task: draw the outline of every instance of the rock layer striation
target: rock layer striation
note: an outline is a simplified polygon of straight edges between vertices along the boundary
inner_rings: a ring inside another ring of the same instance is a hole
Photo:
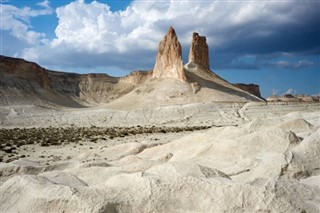
[[[189,62],[192,62],[202,66],[205,68],[209,69],[210,68],[209,61],[209,49],[208,45],[206,41],[206,37],[204,36],[199,36],[199,34],[195,32],[196,33],[193,33],[192,43],[191,43],[189,55]]]
[[[183,65],[182,56],[181,58],[182,50],[181,45],[178,39],[174,29],[170,26],[169,30],[162,40],[159,45],[158,51],[154,68],[152,77],[155,78],[174,78],[183,82],[187,81],[186,80],[186,76],[184,72]]]

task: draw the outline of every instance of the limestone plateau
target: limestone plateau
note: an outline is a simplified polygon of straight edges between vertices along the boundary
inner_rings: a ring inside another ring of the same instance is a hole
[[[262,98],[261,93],[260,95],[260,90],[259,85],[254,84],[250,84],[236,83],[237,84],[233,84],[237,87],[252,94],[253,94],[258,97]]]
[[[182,48],[174,29],[171,26],[168,31],[160,43],[153,70],[141,71],[134,71],[124,77],[114,77],[104,74],[81,74],[60,72],[48,70],[35,63],[26,61],[22,59],[0,56],[0,105],[23,104],[41,104],[58,105],[70,107],[76,107],[89,106],[103,104],[113,108],[134,107],[148,108],[158,106],[179,104],[228,101],[235,102],[264,101],[260,95],[259,86],[245,85],[246,84],[234,85],[223,79],[209,69],[209,49],[204,36],[199,36],[199,33],[193,33],[189,56],[189,62],[185,65],[182,60]]]

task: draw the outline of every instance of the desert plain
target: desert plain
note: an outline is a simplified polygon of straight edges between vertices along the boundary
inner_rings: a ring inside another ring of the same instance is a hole
[[[34,106],[14,107],[1,107],[1,183],[1,211],[7,212],[207,212],[319,212],[320,190],[320,169],[319,122],[320,124],[319,103],[268,103],[224,104],[211,103],[157,108],[151,110],[121,111],[101,109],[80,109],[76,110],[64,109],[45,109]]]
[[[1,56],[0,143],[0,212],[282,212],[320,212],[320,101],[265,100],[257,92],[257,86],[249,85],[247,90],[235,86],[210,71],[206,54],[199,56],[197,51],[207,51],[206,39],[194,33],[188,63],[184,65],[181,59],[181,47],[173,29],[172,27],[160,43],[155,67],[152,71],[135,72],[124,78],[113,78],[108,76],[65,74],[46,70],[33,63]]]

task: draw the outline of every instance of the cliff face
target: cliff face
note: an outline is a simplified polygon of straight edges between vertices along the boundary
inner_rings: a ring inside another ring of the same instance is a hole
[[[151,71],[146,72],[140,71],[136,71],[123,78],[114,77],[104,74],[82,74],[58,72],[46,70],[35,63],[30,62],[20,59],[0,56],[0,105],[23,104],[56,104],[65,106],[78,107],[83,105],[99,103],[107,103],[116,99],[132,91],[137,86],[143,83],[147,80],[151,78]]]
[[[174,78],[183,82],[187,81],[186,80],[186,77],[183,68],[183,62],[181,56],[182,51],[180,42],[179,42],[174,29],[170,26],[169,30],[162,40],[159,45],[158,51],[155,64],[153,71],[152,77],[155,78]]]
[[[126,83],[130,83],[136,85],[142,84],[151,78],[153,73],[151,72],[153,71],[133,71],[128,75],[124,77],[120,78],[120,82]]]
[[[151,71],[133,71],[128,75],[124,77],[119,77],[121,78],[109,76],[105,74],[94,74],[82,75],[79,85],[80,92],[79,97],[84,100],[96,103],[108,103],[119,98],[120,97],[132,91],[136,87],[151,78]]]
[[[233,85],[235,86],[254,95],[260,98],[262,98],[260,92],[260,90],[259,85],[253,84],[248,84],[238,83]]]
[[[207,69],[210,69],[209,60],[209,48],[206,42],[206,37],[202,36],[198,36],[200,35],[197,33],[193,33],[192,42],[190,47],[189,56],[189,62],[192,62],[202,66]]]
[[[7,73],[16,76],[18,76],[26,80],[28,80],[32,82],[36,82],[40,86],[44,88],[50,88],[50,82],[48,74],[45,69],[41,67],[35,63],[26,61],[22,59],[13,58],[2,56],[0,54],[0,70],[3,71],[5,70]],[[34,70],[30,73],[29,70]]]

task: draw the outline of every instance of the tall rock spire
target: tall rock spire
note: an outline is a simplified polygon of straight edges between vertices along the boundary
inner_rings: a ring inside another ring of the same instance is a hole
[[[154,68],[152,77],[155,78],[174,78],[184,82],[186,81],[186,77],[183,68],[183,62],[181,56],[182,50],[180,42],[178,40],[177,36],[173,27],[170,27],[169,30],[162,40],[159,45],[158,52]]]
[[[206,37],[202,36],[199,36],[199,34],[195,32],[193,34],[192,42],[190,47],[189,58],[189,62],[192,62],[202,66],[208,69],[210,68],[209,61],[209,50],[208,46],[206,42]]]

